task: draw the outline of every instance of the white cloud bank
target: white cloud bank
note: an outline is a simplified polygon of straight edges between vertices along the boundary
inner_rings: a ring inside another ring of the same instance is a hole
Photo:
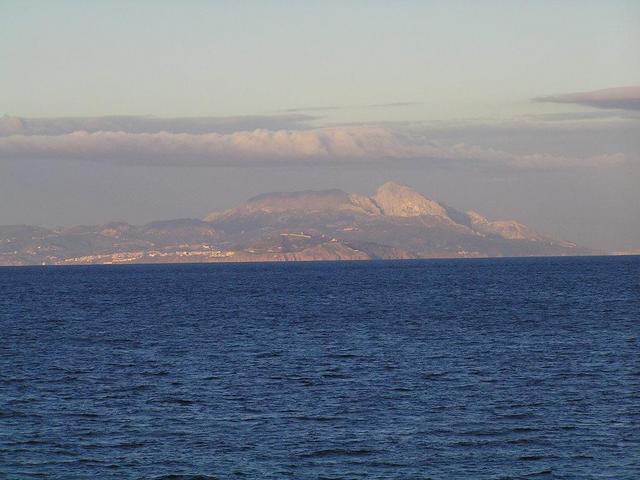
[[[79,131],[60,135],[13,135],[0,137],[0,160],[33,159],[69,159],[112,162],[119,164],[228,166],[277,165],[316,165],[336,163],[359,163],[363,164],[405,162],[432,164],[476,164],[497,167],[547,169],[604,166],[614,165],[625,161],[625,155],[617,153],[580,158],[539,153],[517,154],[491,148],[469,145],[464,143],[444,144],[434,142],[421,134],[396,131],[382,127],[357,126],[295,130],[271,130],[261,129],[224,134],[220,133],[193,134],[161,132],[156,133],[94,132]]]

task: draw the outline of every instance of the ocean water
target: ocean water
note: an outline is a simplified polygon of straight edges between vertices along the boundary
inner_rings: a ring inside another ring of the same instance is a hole
[[[640,257],[433,261],[0,268],[0,479],[287,479],[546,479],[640,479]]]

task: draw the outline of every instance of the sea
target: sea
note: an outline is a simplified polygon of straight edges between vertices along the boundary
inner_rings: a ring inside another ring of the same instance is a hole
[[[0,479],[165,479],[640,479],[640,257],[599,257],[236,264],[135,265],[0,268]]]

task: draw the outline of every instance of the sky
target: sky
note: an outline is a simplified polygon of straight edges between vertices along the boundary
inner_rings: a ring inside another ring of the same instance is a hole
[[[496,219],[514,218],[550,235],[608,251],[640,247],[640,1],[400,1],[94,2],[2,0],[0,4],[0,224],[74,225],[120,220],[138,223],[167,218],[200,217],[264,192],[335,188],[366,194],[388,179],[407,183],[431,198]]]

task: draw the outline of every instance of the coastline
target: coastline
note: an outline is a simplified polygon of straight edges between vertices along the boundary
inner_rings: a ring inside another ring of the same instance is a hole
[[[296,263],[311,264],[334,263],[355,263],[402,262],[445,261],[471,261],[533,259],[564,259],[581,258],[640,257],[640,254],[632,253],[628,254],[612,253],[597,253],[593,254],[571,255],[535,255],[503,256],[478,256],[474,257],[452,256],[443,256],[400,258],[322,259],[299,259],[281,260],[249,259],[245,260],[225,259],[214,261],[180,261],[162,262],[138,261],[105,263],[91,262],[44,263],[0,264],[0,269],[17,268],[50,267],[85,267],[98,266],[107,267],[112,266],[117,267],[131,265],[139,266],[184,265],[233,265],[256,264],[289,264]]]

